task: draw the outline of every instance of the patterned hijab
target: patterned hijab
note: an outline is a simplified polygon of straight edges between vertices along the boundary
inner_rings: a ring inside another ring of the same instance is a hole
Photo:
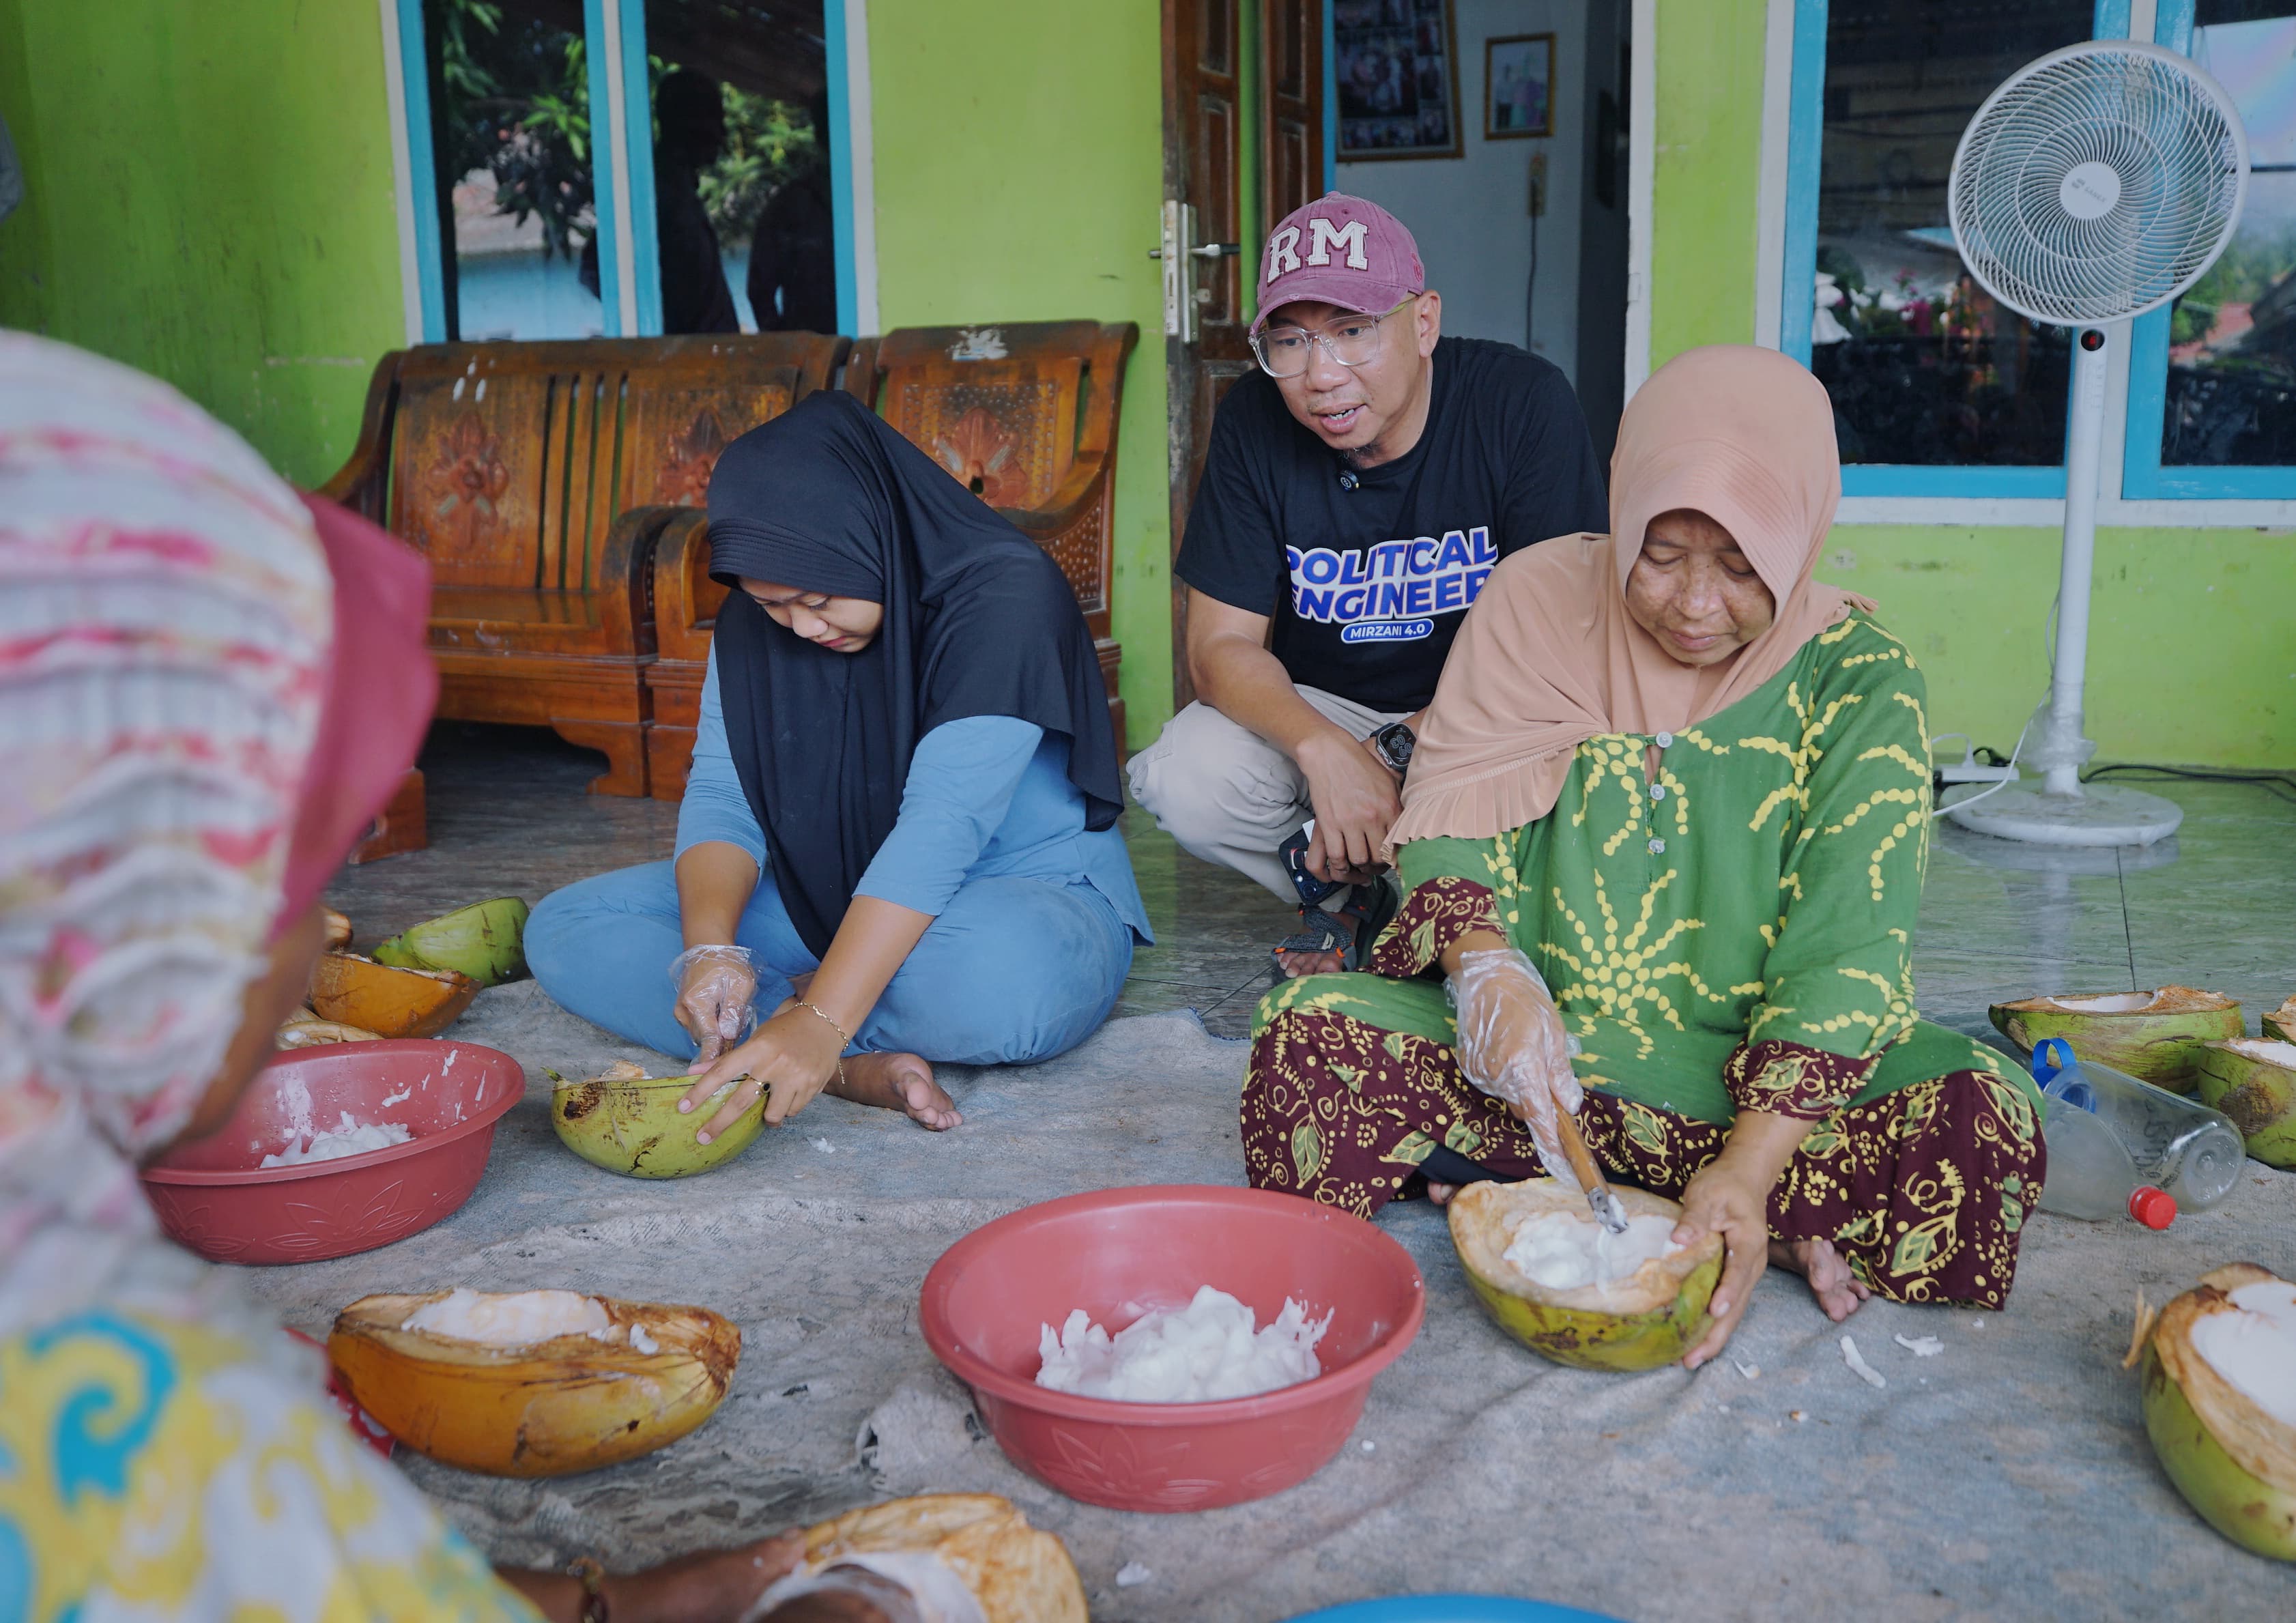
[[[1667,364],[1636,392],[1623,415],[1611,474],[1612,535],[1560,537],[1514,554],[1499,565],[1464,622],[1423,726],[1389,847],[1431,837],[1488,838],[1538,820],[1555,805],[1578,745],[1596,735],[1684,730],[1735,703],[1775,677],[1809,639],[1871,602],[1812,578],[1840,497],[1840,466],[1828,394],[1808,371],[1775,351],[1750,346],[1717,346],[1690,350]],[[1628,613],[1623,590],[1652,518],[1683,508],[1704,513],[1728,529],[1776,602],[1773,625],[1727,660],[1700,670],[1672,659]]]
[[[428,572],[414,553],[337,508],[307,504],[234,436],[160,382],[60,343],[0,332],[0,1336],[107,1297],[175,1316],[220,1316],[230,1293],[159,1237],[134,1165],[178,1135],[204,1094],[242,1019],[242,999],[278,931],[307,909],[413,758],[436,688],[422,643]]]

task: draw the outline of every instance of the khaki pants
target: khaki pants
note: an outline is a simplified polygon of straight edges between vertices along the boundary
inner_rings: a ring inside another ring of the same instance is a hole
[[[1186,850],[1206,861],[1237,871],[1264,886],[1290,906],[1300,900],[1277,852],[1281,843],[1313,816],[1305,774],[1279,749],[1204,703],[1196,701],[1174,717],[1152,745],[1132,757],[1128,769],[1132,796]],[[1358,740],[1410,712],[1381,712],[1304,684],[1296,690],[1316,710]]]

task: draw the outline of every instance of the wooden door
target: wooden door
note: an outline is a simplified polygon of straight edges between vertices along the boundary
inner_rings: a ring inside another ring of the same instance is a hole
[[[1238,242],[1245,186],[1258,191],[1260,219],[1268,224],[1321,193],[1324,168],[1321,0],[1261,0],[1258,6],[1261,173],[1246,174],[1242,160],[1242,0],[1163,0],[1165,174],[1166,340],[1172,545],[1177,558],[1215,410],[1226,388],[1255,364],[1246,337],[1252,315],[1258,244]],[[1193,698],[1185,662],[1185,588],[1174,578],[1173,621],[1176,706]]]

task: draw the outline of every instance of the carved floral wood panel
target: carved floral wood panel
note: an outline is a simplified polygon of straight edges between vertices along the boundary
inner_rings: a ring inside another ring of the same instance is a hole
[[[888,414],[894,426],[990,505],[1009,508],[1038,506],[1050,497],[1067,467],[1060,414],[1063,395],[1061,379],[1050,375],[986,380],[908,376],[898,379]]]

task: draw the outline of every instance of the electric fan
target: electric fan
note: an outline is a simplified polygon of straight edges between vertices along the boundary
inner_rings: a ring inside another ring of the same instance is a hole
[[[2062,549],[2051,691],[2026,728],[2033,744],[2024,756],[2043,775],[2038,791],[2011,782],[1966,796],[1946,811],[1957,824],[1994,836],[2054,845],[2147,845],[2176,831],[2183,810],[2160,796],[2079,781],[2079,772],[2096,746],[2083,736],[2083,689],[2108,366],[2104,324],[2126,321],[2164,305],[2194,284],[2228,243],[2240,215],[2250,173],[2246,135],[2233,101],[2215,80],[2184,55],[2134,41],[2088,41],[2047,54],[2017,71],[1983,102],[1962,137],[1951,168],[1948,204],[1953,235],[1969,273],[1997,302],[2037,322],[2073,328]]]

